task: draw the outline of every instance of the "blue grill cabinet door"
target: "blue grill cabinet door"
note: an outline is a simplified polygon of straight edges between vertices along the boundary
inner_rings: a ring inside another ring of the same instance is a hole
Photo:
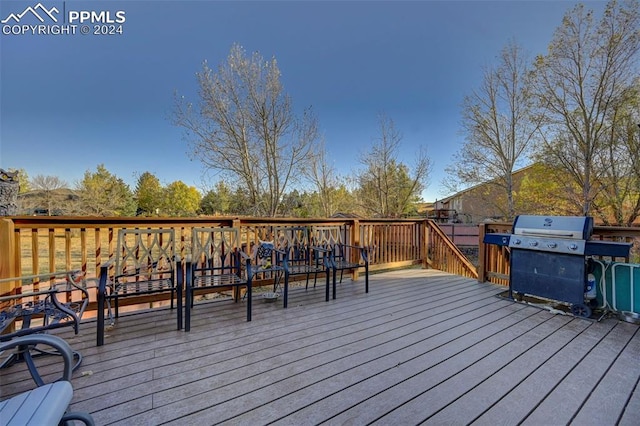
[[[586,259],[582,256],[525,250],[512,249],[511,257],[510,291],[564,302],[572,304],[584,304],[584,288],[586,280]]]

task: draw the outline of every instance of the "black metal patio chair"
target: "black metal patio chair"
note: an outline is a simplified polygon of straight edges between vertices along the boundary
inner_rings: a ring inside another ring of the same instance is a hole
[[[281,226],[272,228],[276,246],[282,253],[280,259],[286,271],[286,277],[287,283],[290,276],[305,276],[307,290],[311,276],[313,276],[313,283],[315,288],[317,280],[318,274],[324,274],[325,278],[325,300],[329,301],[329,272],[330,262],[328,256],[328,249],[312,245],[309,231],[309,227],[303,226]],[[287,294],[285,294],[284,301],[284,307],[287,308]],[[335,297],[335,286],[334,288],[334,299]]]
[[[246,288],[247,321],[251,321],[252,285],[252,268],[250,256],[241,250],[240,234],[237,228],[214,227],[210,228],[197,227],[192,229],[192,236],[191,253],[185,260],[185,304],[184,331],[190,331],[192,310],[194,310],[196,295],[211,292],[219,292],[224,289],[232,289],[234,302],[239,302],[241,298],[241,289]]]
[[[174,308],[174,297],[177,301],[178,322],[178,330],[182,326],[182,299],[183,275],[176,270],[180,260],[175,251],[175,238],[173,229],[119,229],[117,243],[113,259],[101,266],[99,280],[97,302],[97,346],[104,345],[105,309],[108,309],[112,327],[119,316],[119,300],[125,298],[134,299],[129,303],[134,303],[139,300],[141,304],[151,295],[162,293],[170,293],[170,308]]]
[[[342,283],[343,275],[344,271],[364,268],[365,278],[365,292],[368,293],[369,289],[369,248],[364,246],[348,244],[346,236],[346,229],[339,226],[314,226],[312,229],[312,240],[314,245],[327,249],[332,271],[332,279],[334,290],[334,299],[335,297],[335,291],[337,271],[340,271],[340,283]]]

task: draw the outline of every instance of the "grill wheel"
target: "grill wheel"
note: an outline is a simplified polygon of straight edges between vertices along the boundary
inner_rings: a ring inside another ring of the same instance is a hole
[[[571,312],[576,316],[581,317],[588,318],[591,316],[592,312],[591,308],[589,306],[582,304],[573,304],[571,307]]]

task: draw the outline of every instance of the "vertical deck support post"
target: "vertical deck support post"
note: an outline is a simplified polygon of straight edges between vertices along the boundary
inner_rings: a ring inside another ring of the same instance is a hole
[[[486,231],[486,223],[479,223],[478,260],[478,282],[486,282],[486,269],[487,261],[486,257],[487,255],[487,251],[484,242],[484,238]]]
[[[4,218],[0,220],[0,253],[3,253],[0,257],[0,279],[7,278],[16,277],[17,267],[17,260],[15,248],[15,230],[13,221],[9,219]],[[0,284],[0,294],[7,294],[15,289],[17,283],[13,282],[8,282]]]

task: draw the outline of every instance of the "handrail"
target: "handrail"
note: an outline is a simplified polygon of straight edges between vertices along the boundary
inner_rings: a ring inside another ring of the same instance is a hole
[[[430,253],[430,266],[436,269],[442,270],[466,277],[478,278],[478,273],[475,267],[449,238],[439,226],[433,221],[428,221],[428,227],[432,242],[428,245],[433,249]]]

